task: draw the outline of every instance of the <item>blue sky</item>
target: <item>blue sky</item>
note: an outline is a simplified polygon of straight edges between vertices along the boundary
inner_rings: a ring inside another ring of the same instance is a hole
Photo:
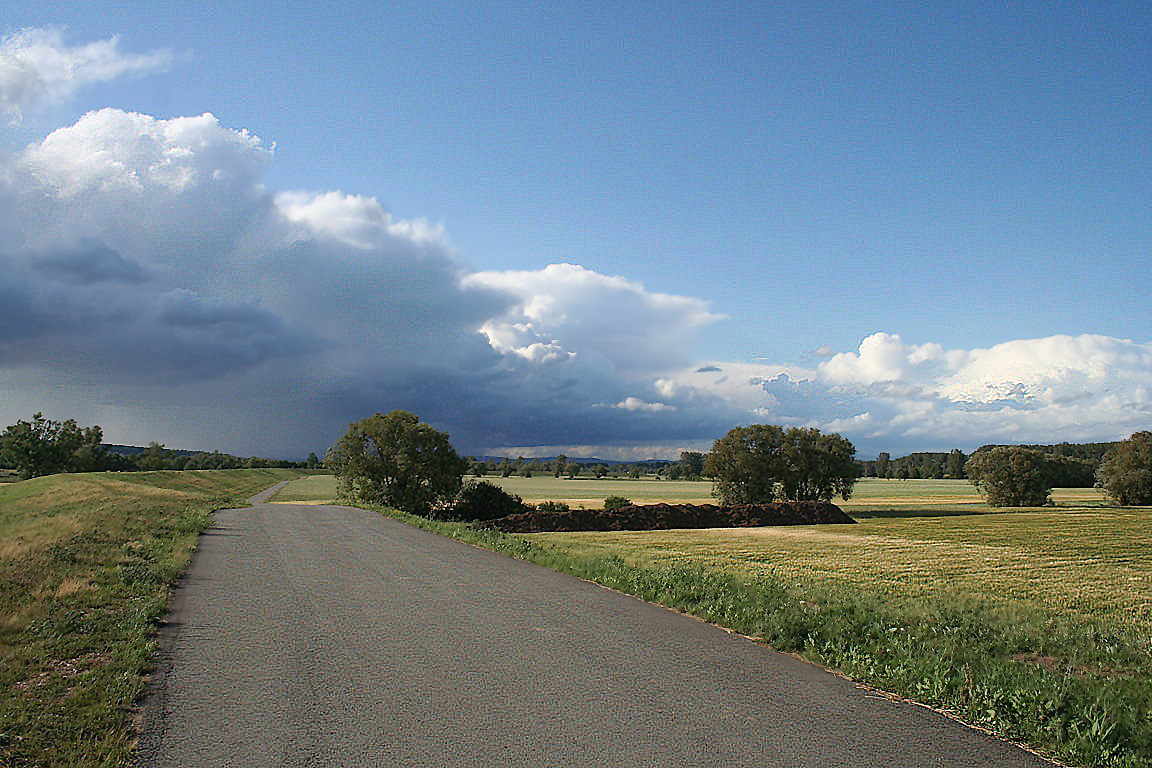
[[[1149,331],[1149,13],[1142,4],[922,3],[618,3],[339,3],[291,10],[274,3],[30,3],[6,3],[0,70],[7,193],[22,213],[1,222],[12,323],[0,336],[0,415],[10,422],[35,410],[103,425],[110,439],[269,454],[322,451],[352,417],[403,406],[451,432],[464,450],[592,450],[617,456],[674,455],[754,420],[841,430],[862,452],[967,449],[989,442],[1117,439],[1147,426],[1152,408],[1152,336]],[[155,173],[176,146],[195,180],[176,186]],[[76,52],[116,36],[112,51],[85,59]],[[146,182],[127,197],[121,184],[125,168]],[[186,131],[170,121],[207,114],[215,118]],[[146,333],[169,322],[178,345]],[[113,314],[126,342],[109,342]],[[159,142],[150,155],[126,137]]]

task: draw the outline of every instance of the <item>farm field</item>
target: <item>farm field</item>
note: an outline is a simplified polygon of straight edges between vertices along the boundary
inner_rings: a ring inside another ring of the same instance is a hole
[[[529,478],[489,476],[482,478],[532,503],[548,500],[561,501],[575,507],[599,507],[608,495],[623,495],[638,503],[655,503],[661,501],[671,501],[689,503],[707,503],[711,501],[711,482],[691,481],[665,481],[652,478],[630,479],[577,479],[555,478],[549,475]],[[276,494],[272,501],[287,502],[319,503],[334,501],[337,496],[336,477],[329,475],[314,475],[293,482]],[[465,481],[480,479],[468,476]]]
[[[936,516],[862,518],[856,526],[818,526],[662,531],[526,534],[530,539],[566,550],[600,556],[618,556],[630,563],[661,566],[689,564],[724,570],[743,577],[776,576],[802,589],[819,583],[905,598],[948,601],[958,597],[1025,606],[1137,630],[1152,637],[1152,510],[1062,509],[1055,511],[1035,511]]]
[[[131,713],[143,689],[155,646],[155,625],[165,610],[173,581],[182,573],[213,508],[243,505],[246,498],[278,481],[300,476],[298,470],[256,469],[248,470],[76,474],[51,476],[0,485],[0,766],[126,766],[132,744]]]
[[[549,475],[528,478],[488,476],[483,479],[521,497],[530,504],[548,500],[565,502],[572,507],[599,508],[606,497],[612,495],[624,496],[639,504],[663,503],[715,503],[711,481],[672,481],[646,477],[638,479],[577,479],[555,478]],[[865,478],[858,481],[851,500],[834,499],[836,503],[852,516],[897,516],[907,514],[969,514],[993,511],[984,502],[971,484],[962,480],[890,480]],[[330,475],[311,475],[292,482],[275,496],[274,501],[314,503],[333,502],[337,497],[336,478]],[[1098,489],[1055,489],[1052,498],[1057,508],[1105,506],[1104,498]]]

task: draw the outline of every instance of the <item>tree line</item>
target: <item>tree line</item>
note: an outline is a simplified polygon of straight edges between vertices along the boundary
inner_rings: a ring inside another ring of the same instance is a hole
[[[956,448],[948,452],[919,452],[896,458],[885,452],[880,453],[875,460],[861,462],[862,476],[890,479],[969,479],[965,464],[971,456],[1008,446],[989,444],[979,448],[970,455]],[[1046,472],[1054,487],[1089,488],[1095,486],[1097,470],[1103,457],[1116,443],[1100,443],[1078,444],[1062,443],[1058,445],[1031,445],[1011,446],[1035,451],[1045,456]]]
[[[1152,505],[1152,432],[1138,432],[1118,443],[1062,444],[1053,446],[985,445],[967,457],[958,448],[946,453],[916,453],[894,460],[884,452],[871,462],[856,461],[854,445],[839,435],[808,428],[753,425],[734,429],[715,441],[709,453],[683,452],[679,462],[643,462],[615,467],[634,477],[654,467],[661,476],[672,478],[711,478],[715,497],[724,505],[790,501],[828,501],[838,495],[847,501],[859,476],[968,478],[994,506],[1030,506],[1047,504],[1053,487],[1101,487],[1114,503],[1122,505]],[[446,437],[408,412],[396,411],[355,421],[322,463],[336,473],[347,493],[360,500],[388,504],[423,515],[451,503],[460,492],[467,471],[481,478],[491,469],[489,463],[459,457]],[[74,420],[54,421],[37,412],[30,421],[19,421],[0,434],[0,466],[16,470],[22,478],[65,472],[322,466],[315,452],[304,462],[238,457],[222,453],[173,451],[158,443],[128,452],[113,451],[103,443],[101,427],[80,427]],[[516,471],[529,477],[534,470],[576,478],[584,468],[562,455],[549,460],[502,460],[495,469],[506,477]],[[589,468],[594,477],[607,475],[608,467],[602,463]]]
[[[1121,442],[1083,446],[985,446],[975,452],[966,463],[965,469],[969,479],[992,506],[1043,506],[1051,503],[1051,490],[1056,487],[1100,487],[1112,503],[1122,506],[1152,506],[1152,432],[1140,431]],[[1107,446],[1097,461],[1090,458],[1101,446]],[[1090,476],[1093,482],[1084,482]]]
[[[7,427],[0,436],[0,468],[15,470],[22,479],[60,473],[103,471],[134,471],[263,468],[315,468],[321,466],[321,460],[313,452],[307,461],[299,462],[253,457],[240,457],[216,451],[198,452],[171,450],[154,441],[146,448],[104,445],[101,426],[82,427],[74,420],[54,421],[37,412],[29,421],[21,420]]]

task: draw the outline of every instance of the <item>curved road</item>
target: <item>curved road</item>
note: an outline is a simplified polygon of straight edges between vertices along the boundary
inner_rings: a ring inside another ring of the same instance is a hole
[[[258,504],[249,509],[219,511],[216,524],[204,535],[161,636],[161,654],[143,714],[139,766],[533,766],[822,766],[902,768],[961,766],[1040,767],[1052,764],[920,707],[890,701],[812,666],[693,619],[551,571],[421,531],[353,507]]]

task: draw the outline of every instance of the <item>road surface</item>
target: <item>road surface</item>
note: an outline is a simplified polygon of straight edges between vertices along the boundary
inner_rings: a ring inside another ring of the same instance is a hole
[[[216,524],[204,535],[161,636],[161,653],[142,717],[139,766],[350,766],[747,766],[792,768],[840,766],[893,768],[997,766],[1032,768],[1051,764],[921,707],[890,701],[820,669],[699,621],[542,568],[423,532],[361,509],[260,503],[251,508],[218,512]]]

